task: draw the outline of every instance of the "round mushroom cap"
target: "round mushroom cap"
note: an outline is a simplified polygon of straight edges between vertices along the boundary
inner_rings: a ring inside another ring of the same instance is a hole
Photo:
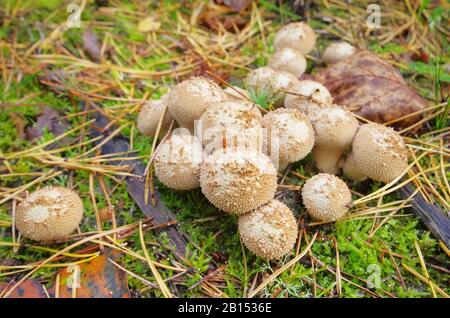
[[[161,182],[168,187],[179,190],[188,190],[196,188],[200,185],[199,178],[200,172],[200,168],[202,161],[202,146],[198,138],[188,134],[174,134],[157,147],[153,163],[156,175]]]
[[[25,198],[18,206],[16,212],[15,225],[23,237],[38,241],[51,241],[65,238],[77,228],[83,216],[83,204],[81,199],[76,192],[67,188],[53,186],[43,188],[32,193]]]
[[[168,109],[170,113],[175,119],[181,127],[188,128],[192,133],[194,126],[194,121],[199,119],[206,109],[216,103],[226,100],[227,97],[223,90],[213,81],[203,77],[192,77],[178,84],[171,90],[169,94]]]
[[[329,222],[337,220],[347,213],[352,203],[351,193],[344,181],[333,175],[324,173],[320,173],[307,180],[302,189],[302,199],[308,213],[313,219],[323,222]]]
[[[216,207],[226,212],[233,214],[242,214],[257,208],[272,199],[275,193],[277,186],[277,172],[269,157],[259,152],[250,150],[240,149],[228,149],[219,150],[207,157],[201,167],[200,180],[202,191],[208,200]]]
[[[335,42],[337,43],[333,43],[326,48],[323,54],[322,59],[324,62],[328,64],[335,63],[349,57],[355,53],[356,49],[350,44],[346,42]]]
[[[350,146],[358,128],[359,124],[353,113],[348,110],[347,107],[333,104],[334,105],[324,106],[314,113],[308,113],[307,117],[310,119],[315,132],[315,144],[322,147],[324,146],[329,148],[340,149],[344,149]]]
[[[367,176],[374,180],[387,183],[398,177],[406,168],[408,164],[408,159],[407,150],[403,138],[391,128],[375,123],[362,124],[356,133],[352,145],[353,160],[357,163],[360,171],[364,171]]]
[[[279,103],[287,94],[282,90],[289,90],[299,81],[296,77],[290,73],[286,72],[276,71],[269,67],[260,67],[250,72],[245,79],[245,83],[250,91],[254,93],[257,96],[266,96],[270,99],[277,103]]]
[[[305,72],[307,65],[306,59],[302,53],[296,50],[289,47],[285,47],[276,52],[270,57],[269,61],[268,66],[278,71],[283,71],[288,72],[292,74],[297,77],[299,77]]]
[[[242,101],[226,101],[218,103],[208,109],[200,118],[203,128],[203,145],[208,155],[216,150],[230,147],[237,148],[248,148],[256,150],[262,148],[262,131],[261,122],[262,116],[260,111],[255,104],[247,102]]]
[[[349,152],[345,158],[345,160],[341,160],[340,165],[341,165],[343,174],[352,180],[357,181],[361,181],[366,180],[367,176],[364,171],[362,171],[356,162],[354,158],[353,152]]]
[[[313,114],[319,110],[322,106],[331,104],[333,100],[327,88],[321,84],[315,81],[308,80],[304,80],[298,82],[291,87],[290,92],[295,94],[287,94],[284,101],[285,108],[295,108],[306,115]]]
[[[283,203],[275,199],[273,199],[266,204],[248,213],[239,216],[238,229],[242,240],[244,244],[250,251],[258,256],[268,260],[273,259],[278,259],[285,255],[289,254],[294,246],[298,235],[298,230],[296,221],[292,211]]]
[[[305,115],[294,109],[279,108],[268,113],[263,117],[262,126],[267,129],[267,146],[271,151],[274,144],[271,138],[277,138],[278,147],[279,161],[285,163],[295,162],[303,158],[309,153],[310,153],[314,144],[314,131],[310,122]],[[270,151],[271,155],[274,152]]]
[[[173,118],[167,110],[166,111],[168,99],[168,93],[160,98],[162,99],[156,100],[150,100],[145,103],[142,108],[138,115],[137,120],[137,127],[140,132],[144,135],[149,136],[154,136],[156,132],[160,118],[165,110],[165,114],[162,121],[159,137],[164,136],[167,132],[173,119]]]
[[[233,101],[249,101],[250,98],[247,91],[237,86],[233,86],[229,87],[226,87],[224,90],[228,98],[228,100]]]
[[[316,40],[316,36],[314,31],[308,24],[301,22],[294,22],[288,24],[284,26],[279,30],[275,36],[274,41],[274,46],[277,51],[283,48],[288,47],[299,51],[305,55],[309,53],[314,48]]]

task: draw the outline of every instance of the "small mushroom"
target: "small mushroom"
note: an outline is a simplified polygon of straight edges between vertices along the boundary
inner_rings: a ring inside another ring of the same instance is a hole
[[[153,137],[155,135],[159,122],[164,111],[166,111],[162,120],[161,129],[159,135],[160,138],[164,136],[167,132],[172,122],[173,118],[167,110],[168,94],[166,94],[158,100],[155,99],[147,101],[143,106],[137,117],[137,127],[140,132],[144,135]]]
[[[356,49],[350,44],[346,42],[335,42],[337,43],[333,43],[326,48],[323,54],[322,59],[326,64],[332,64],[347,58],[351,56],[355,53]]]
[[[202,160],[202,146],[198,138],[186,133],[182,134],[174,134],[157,147],[153,165],[154,163],[155,174],[162,183],[168,187],[179,190],[188,190],[196,188],[200,185],[199,179],[200,167]]]
[[[305,72],[307,65],[306,59],[302,53],[296,50],[289,47],[285,47],[276,52],[270,57],[268,65],[270,67],[277,71],[283,71],[288,72],[292,74],[297,77],[299,77]]]
[[[407,150],[403,138],[395,131],[391,128],[375,123],[369,123],[360,126],[353,140],[350,160],[345,162],[343,169],[347,176],[352,177],[352,174],[365,175],[374,180],[387,183],[398,177],[406,168],[408,164],[408,159]]]
[[[215,82],[203,77],[192,77],[176,85],[169,93],[168,108],[169,112],[176,120],[180,126],[188,129],[193,133],[194,125],[194,121],[199,119],[206,109],[216,103],[226,100],[227,96],[222,89]]]
[[[314,219],[321,222],[329,222],[337,220],[347,213],[352,203],[351,193],[344,181],[333,175],[324,173],[320,173],[307,180],[302,189],[302,196],[303,202],[309,215]]]
[[[285,108],[295,108],[306,115],[311,119],[318,110],[322,107],[331,104],[333,100],[329,92],[326,87],[319,83],[314,81],[308,80],[305,80],[295,83],[288,92],[293,92],[287,94],[284,101]]]
[[[283,203],[275,199],[273,199],[266,204],[248,213],[239,216],[238,225],[238,229],[243,243],[250,251],[258,256],[268,260],[274,259],[278,259],[285,255],[289,254],[294,246],[297,238],[298,230],[296,221],[292,211]]]
[[[317,166],[320,171],[333,174],[339,173],[338,163],[344,152],[350,148],[359,125],[358,121],[350,111],[344,106],[334,105],[330,105],[319,109],[318,111],[308,116],[313,126],[315,133],[315,145],[313,151],[313,156]]]
[[[295,109],[279,108],[266,114],[262,120],[262,126],[267,129],[267,149],[270,150],[270,155],[275,151],[271,148],[277,143],[278,149],[278,153],[280,165],[282,167],[289,163],[295,162],[303,158],[310,153],[314,143],[314,131],[310,122],[306,116]],[[276,143],[271,139],[276,138]]]
[[[238,148],[250,148],[256,150],[262,148],[262,131],[261,122],[262,116],[260,111],[254,103],[242,101],[227,101],[218,103],[207,109],[200,118],[203,129],[203,145],[207,154],[210,154],[216,150],[229,147]]]
[[[281,105],[286,95],[285,90],[290,90],[299,81],[296,77],[290,73],[286,72],[276,71],[269,67],[261,67],[254,70],[248,74],[245,80],[248,90],[256,96],[265,96],[277,105]]]
[[[76,192],[67,188],[52,186],[40,189],[27,196],[18,206],[16,212],[15,224],[22,236],[33,240],[46,242],[65,238],[77,228],[83,216],[83,204],[81,199]]]
[[[274,41],[274,46],[277,51],[283,48],[288,47],[299,51],[305,55],[307,54],[314,48],[316,40],[316,36],[314,31],[308,24],[301,22],[294,22],[288,24],[284,26],[279,30],[275,36]]]
[[[228,100],[233,101],[249,101],[250,98],[246,90],[243,89],[237,86],[229,86],[224,89],[224,91],[226,94],[228,98]]]
[[[259,152],[250,150],[240,149],[228,149],[219,150],[207,157],[201,167],[200,180],[202,192],[211,203],[218,208],[226,212],[233,214],[242,214],[257,208],[266,203],[273,198],[277,187],[277,172],[269,157]]]

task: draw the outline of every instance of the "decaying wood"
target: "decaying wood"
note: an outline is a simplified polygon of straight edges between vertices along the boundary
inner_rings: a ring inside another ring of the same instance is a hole
[[[174,215],[161,201],[156,186],[152,199],[150,193],[146,205],[144,195],[145,183],[144,178],[137,178],[129,177],[125,179],[127,186],[127,191],[145,215],[152,218],[154,225],[165,224],[176,219]],[[185,256],[187,243],[186,235],[182,233],[178,230],[176,225],[165,227],[160,230],[166,232],[173,246],[173,250],[177,257],[182,258]],[[122,153],[130,151],[128,139],[120,135],[117,135],[100,147],[102,154],[107,154]],[[109,120],[98,112],[92,116],[96,119],[91,128],[91,134],[93,137],[102,136],[107,137],[115,128],[111,127],[103,132],[103,128],[109,124]],[[133,160],[131,161],[118,162],[112,161],[112,163],[122,165],[127,165],[131,167],[132,174],[144,176],[145,165],[139,160]],[[156,202],[155,206],[152,205],[152,201]]]
[[[419,191],[414,197],[412,201],[412,205],[411,209],[421,220],[428,229],[440,240],[450,249],[450,220],[445,214],[443,210],[438,206],[434,204],[429,203],[425,200]],[[400,194],[403,198],[408,198],[415,191],[411,185],[407,185],[398,190]]]

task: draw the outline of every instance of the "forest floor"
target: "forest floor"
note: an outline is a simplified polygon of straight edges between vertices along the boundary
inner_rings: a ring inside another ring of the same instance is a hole
[[[278,261],[263,261],[244,248],[237,233],[237,218],[220,212],[205,199],[200,189],[178,192],[150,182],[144,189],[159,192],[161,203],[176,215],[177,230],[189,236],[186,257],[177,256],[166,232],[152,225],[128,192],[124,178],[129,175],[129,166],[118,167],[101,153],[90,133],[91,115],[97,111],[110,120],[111,138],[120,134],[126,137],[134,151],[131,156],[147,164],[154,146],[153,138],[140,135],[135,126],[136,116],[146,99],[159,97],[179,81],[193,74],[220,78],[233,85],[242,86],[242,78],[253,68],[266,65],[273,48],[272,41],[277,28],[290,21],[306,19],[319,35],[316,47],[308,58],[308,73],[314,74],[320,65],[319,57],[328,43],[341,39],[373,52],[399,69],[408,83],[428,101],[429,108],[421,127],[411,127],[401,131],[408,145],[412,164],[404,179],[419,187],[427,200],[440,206],[448,218],[450,197],[448,159],[450,155],[448,45],[449,34],[446,28],[450,10],[446,1],[383,1],[381,28],[371,30],[366,27],[368,1],[356,0],[350,4],[342,0],[306,1],[307,8],[263,0],[255,1],[237,14],[229,7],[216,5],[211,1],[81,1],[81,27],[67,28],[67,20],[77,12],[68,9],[70,1],[48,0],[4,0],[0,9],[0,296],[10,296],[23,284],[29,283],[49,295],[76,297],[89,292],[70,288],[77,282],[66,273],[77,264],[83,273],[94,269],[86,265],[105,255],[108,264],[100,264],[116,275],[112,278],[99,274],[90,278],[98,281],[116,279],[126,283],[132,297],[159,297],[171,295],[179,297],[448,297],[450,290],[450,251],[421,222],[410,207],[410,201],[391,190],[396,186],[370,181],[348,183],[357,202],[345,218],[335,223],[317,224],[307,217],[298,192],[307,178],[317,173],[309,157],[293,165],[285,176],[281,176],[278,196],[293,209],[300,225],[299,239],[293,253]],[[64,242],[43,244],[20,238],[14,227],[14,210],[27,192],[47,185],[60,185],[75,189],[83,199],[85,214],[78,232]],[[113,211],[114,221],[102,222],[98,216],[106,210]],[[257,100],[262,107],[272,108],[267,101]],[[121,252],[111,258],[111,250]]]

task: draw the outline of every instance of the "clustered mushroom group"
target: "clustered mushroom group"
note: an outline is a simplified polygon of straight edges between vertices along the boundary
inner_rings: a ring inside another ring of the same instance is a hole
[[[144,135],[164,137],[153,155],[154,174],[167,187],[179,190],[189,190],[199,187],[210,203],[226,213],[238,215],[238,228],[242,241],[250,251],[266,259],[277,259],[291,252],[297,238],[297,222],[291,209],[274,197],[277,187],[277,170],[282,171],[290,164],[305,158],[311,151],[319,173],[307,180],[302,189],[302,197],[305,208],[312,218],[321,222],[335,221],[347,213],[352,203],[351,193],[345,182],[335,175],[342,173],[352,180],[370,179],[387,183],[399,177],[407,166],[407,152],[403,139],[393,129],[374,123],[361,124],[346,106],[333,104],[333,99],[326,87],[315,81],[298,79],[307,69],[306,55],[314,48],[316,36],[312,28],[303,22],[295,22],[282,27],[275,36],[274,43],[275,52],[271,57],[267,66],[254,69],[244,80],[245,89],[233,86],[223,89],[213,81],[203,77],[192,77],[178,84],[159,100],[151,100],[144,105],[137,119],[137,128]],[[23,201],[17,212],[17,226],[25,237],[45,240],[59,238],[73,231],[81,219],[80,202],[72,192],[58,188],[50,188],[36,192]],[[356,49],[347,43],[334,43],[326,49],[322,61],[332,63],[352,55]],[[248,97],[264,94],[276,109],[268,112],[262,109]],[[53,222],[60,215],[68,215],[71,219],[56,226]],[[175,120],[179,128],[169,131]],[[52,200],[62,200],[64,204],[56,203]],[[63,200],[63,196],[74,200]]]

